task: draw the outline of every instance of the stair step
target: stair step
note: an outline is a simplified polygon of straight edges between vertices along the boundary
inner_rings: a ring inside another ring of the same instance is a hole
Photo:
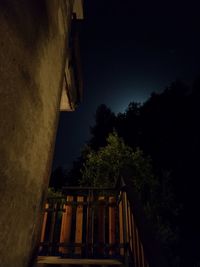
[[[119,260],[113,259],[76,259],[64,258],[52,256],[39,256],[37,262],[37,267],[41,267],[51,265],[58,265],[62,266],[67,265],[87,266],[89,265],[102,266],[117,266],[124,265]]]

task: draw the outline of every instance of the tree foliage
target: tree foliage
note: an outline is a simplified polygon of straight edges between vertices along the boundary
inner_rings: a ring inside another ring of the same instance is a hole
[[[151,197],[155,191],[155,189],[157,182],[152,170],[151,163],[149,158],[145,158],[142,151],[138,147],[135,151],[130,147],[125,144],[122,138],[119,138],[116,132],[109,134],[107,140],[107,144],[105,147],[101,147],[98,151],[91,150],[87,156],[86,161],[82,169],[82,174],[81,185],[93,186],[102,187],[114,187],[119,177],[122,176],[125,169],[128,168],[132,170],[133,176],[132,184],[144,202],[150,201]]]

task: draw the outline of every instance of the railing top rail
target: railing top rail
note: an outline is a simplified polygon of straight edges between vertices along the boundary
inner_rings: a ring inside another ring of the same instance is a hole
[[[80,191],[89,190],[97,190],[99,191],[104,190],[113,191],[117,189],[114,187],[72,187],[68,186],[70,187],[64,187],[63,186],[62,191],[71,190],[82,190]]]

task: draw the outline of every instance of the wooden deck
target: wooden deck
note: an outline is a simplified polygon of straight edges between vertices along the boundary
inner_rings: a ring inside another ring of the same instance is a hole
[[[93,265],[112,266],[117,266],[115,265],[121,266],[119,265],[123,266],[122,262],[119,261],[114,259],[74,259],[64,258],[52,256],[39,256],[38,259],[37,263],[37,267],[48,265],[58,265],[62,266],[69,265]]]

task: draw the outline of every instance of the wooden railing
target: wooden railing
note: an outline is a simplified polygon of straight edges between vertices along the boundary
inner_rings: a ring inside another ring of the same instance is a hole
[[[138,220],[135,218],[133,202],[129,196],[130,192],[124,185],[119,188],[85,188],[69,187],[64,189],[64,193],[65,197],[61,198],[49,198],[46,203],[43,222],[39,255],[51,255],[72,258],[116,258],[122,260],[127,267],[137,267],[160,266],[149,264],[148,257],[152,255],[145,251],[146,243],[144,247],[141,237],[141,229],[138,225]]]
[[[85,257],[89,258],[98,257],[107,257],[121,255],[118,250],[125,245],[120,238],[122,226],[118,223],[122,221],[118,219],[122,216],[118,207],[117,196],[116,191],[112,188],[106,188],[102,189],[96,188],[79,188],[69,187],[65,189],[66,198],[49,198],[46,203],[42,229],[40,249],[39,254],[44,255],[60,255],[71,257]]]

